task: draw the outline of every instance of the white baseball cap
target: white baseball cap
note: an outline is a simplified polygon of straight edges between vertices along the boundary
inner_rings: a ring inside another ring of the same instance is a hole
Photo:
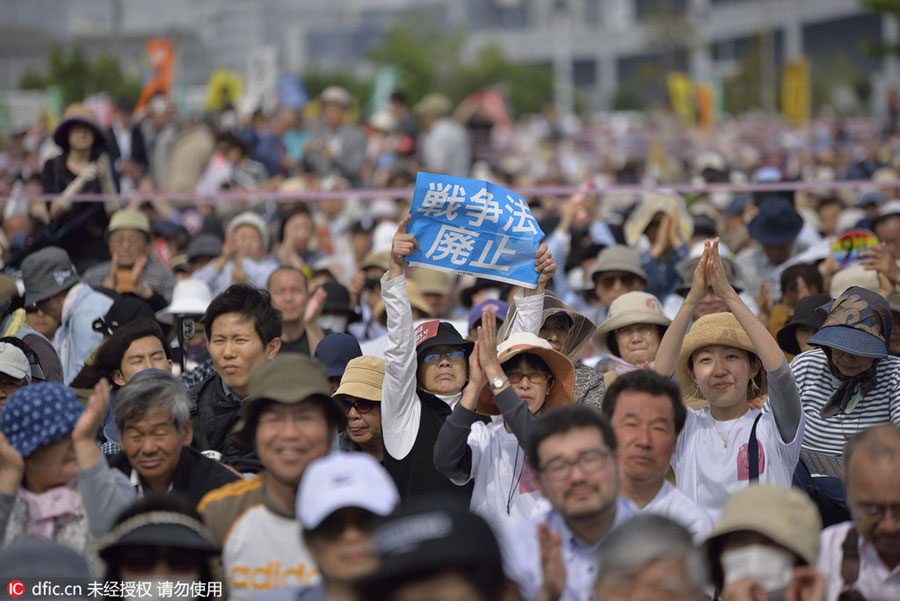
[[[17,379],[25,379],[30,382],[31,380],[31,369],[27,358],[23,351],[12,344],[4,342],[0,342],[0,373],[5,374]]]
[[[296,509],[296,514],[303,528],[307,530],[316,529],[324,519],[337,510],[347,507],[359,507],[381,516],[388,516],[400,500],[395,484],[385,469],[370,454],[359,452],[330,454],[314,461],[307,466],[298,490]]]

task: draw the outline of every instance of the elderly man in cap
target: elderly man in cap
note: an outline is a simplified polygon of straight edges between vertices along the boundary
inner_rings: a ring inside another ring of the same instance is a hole
[[[95,331],[92,326],[95,320],[106,315],[113,303],[113,298],[96,291],[81,281],[66,251],[57,247],[48,247],[27,256],[22,263],[22,272],[25,290],[25,305],[34,305],[61,324],[55,333],[53,343],[62,363],[64,382],[69,384],[81,370],[87,358],[103,338],[102,333]]]
[[[322,121],[319,127],[313,131],[305,144],[301,165],[304,169],[320,176],[337,175],[345,179],[352,185],[359,185],[365,158],[367,139],[364,130],[356,125],[345,123],[346,113],[352,106],[353,101],[351,95],[345,88],[338,86],[329,86],[323,90],[320,99],[322,106]]]
[[[223,561],[232,601],[247,601],[264,591],[287,587],[315,584],[319,578],[313,559],[301,539],[301,526],[296,520],[297,490],[307,466],[315,459],[325,456],[333,446],[338,430],[345,428],[346,415],[330,397],[330,388],[323,369],[314,359],[298,354],[285,354],[277,357],[256,370],[250,380],[250,393],[242,408],[242,418],[235,428],[235,434],[245,445],[255,448],[265,471],[251,479],[227,485],[206,495],[197,506],[215,542],[223,547]]]
[[[165,307],[171,299],[175,281],[173,272],[152,258],[150,221],[144,212],[133,209],[121,209],[114,214],[107,229],[107,239],[109,251],[112,259],[96,265],[85,271],[83,281],[95,288],[102,286],[123,294],[132,294],[143,299],[156,311]]]
[[[780,288],[780,274],[785,263],[805,249],[805,245],[798,239],[804,224],[803,219],[796,210],[791,199],[783,196],[769,196],[761,200],[758,213],[749,224],[748,231],[757,244],[740,252],[737,256],[737,261],[743,272],[747,292],[756,297],[761,291],[761,283],[765,282],[769,292],[775,294]]]
[[[886,601],[900,599],[900,428],[894,425],[882,425],[863,431],[850,440],[844,451],[845,474],[844,479],[852,521],[830,526],[820,534],[821,550],[818,563],[819,570],[826,578],[826,599],[839,599],[843,590],[858,594],[848,599],[864,598],[868,601]]]

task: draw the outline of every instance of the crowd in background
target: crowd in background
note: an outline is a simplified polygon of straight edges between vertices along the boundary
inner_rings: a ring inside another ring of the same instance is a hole
[[[186,582],[178,597],[252,599],[557,599],[894,600],[900,598],[900,171],[900,133],[889,123],[821,115],[805,130],[750,116],[707,129],[683,127],[670,112],[616,115],[584,123],[557,114],[553,106],[513,124],[493,122],[490,111],[431,94],[412,106],[398,90],[384,108],[356,122],[351,94],[336,85],[321,92],[313,117],[283,106],[269,113],[181,115],[160,95],[139,115],[123,101],[105,125],[83,104],[70,105],[53,129],[24,128],[7,136],[0,159],[3,272],[0,276],[0,575],[107,579],[93,596],[137,598],[142,581],[159,591]],[[406,265],[418,242],[406,229],[412,188],[418,170],[489,180],[512,188],[582,186],[569,196],[540,193],[527,198],[544,234],[533,260],[538,283],[534,289]],[[704,184],[784,184],[750,194]],[[616,184],[642,184],[642,192],[603,191]],[[693,183],[699,191],[680,195],[666,186]],[[109,194],[106,202],[81,202],[83,194]],[[373,197],[362,188],[393,190]]]

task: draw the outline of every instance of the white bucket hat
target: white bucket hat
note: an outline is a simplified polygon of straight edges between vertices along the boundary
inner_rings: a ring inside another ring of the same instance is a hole
[[[173,291],[171,305],[157,312],[156,317],[162,323],[171,324],[175,315],[203,315],[212,299],[211,293],[207,285],[202,281],[187,279],[176,283]]]
[[[600,352],[607,354],[612,354],[608,343],[609,337],[618,329],[632,325],[643,323],[657,325],[666,328],[670,325],[671,321],[665,314],[659,300],[653,295],[645,292],[633,291],[624,294],[613,301],[610,306],[607,320],[600,325],[594,336],[594,343]]]

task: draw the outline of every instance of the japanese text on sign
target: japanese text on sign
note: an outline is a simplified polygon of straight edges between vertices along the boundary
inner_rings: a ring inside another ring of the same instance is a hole
[[[420,172],[417,177],[415,191],[410,211],[412,218],[406,229],[419,241],[419,248],[409,259],[409,263],[443,270],[475,275],[531,288],[536,286],[538,275],[534,270],[534,257],[543,235],[524,198],[512,191],[484,181]]]

